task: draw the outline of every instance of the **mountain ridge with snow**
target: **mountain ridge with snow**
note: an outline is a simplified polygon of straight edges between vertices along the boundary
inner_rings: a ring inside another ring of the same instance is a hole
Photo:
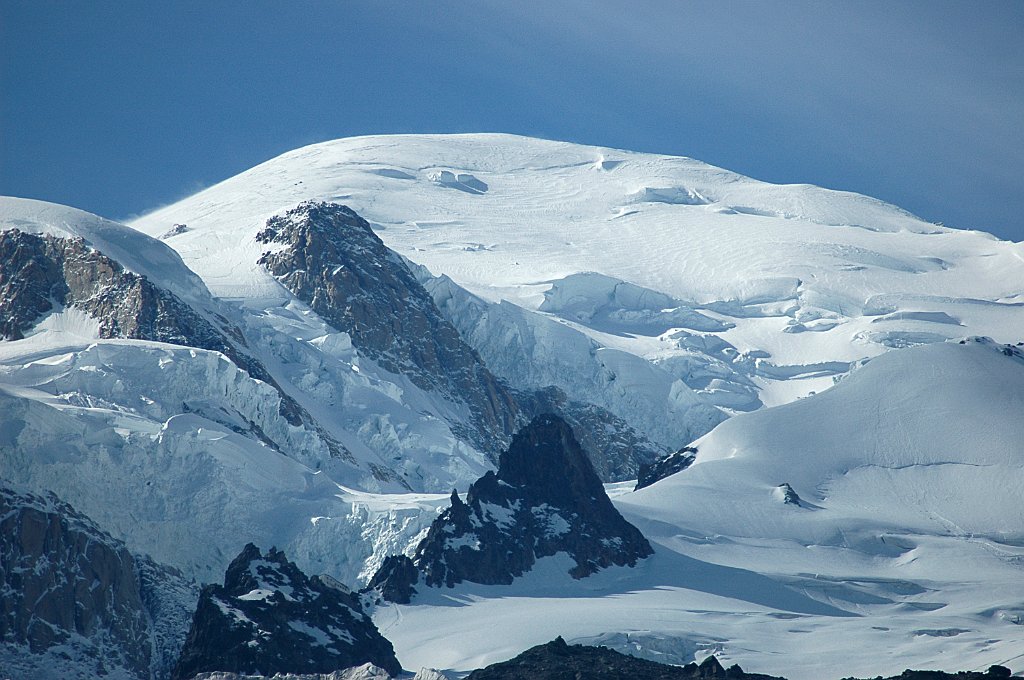
[[[939,227],[875,199],[806,185],[771,185],[689,159],[503,135],[401,135],[341,139],[300,148],[134,221],[132,226],[156,236],[175,223],[187,223],[189,231],[166,239],[220,296],[260,296],[268,289],[256,267],[255,233],[267,218],[306,199],[344,202],[368,220],[389,248],[490,302],[506,301],[573,326],[604,347],[623,350],[653,361],[673,377],[701,374],[694,387],[711,402],[730,408],[752,402],[748,382],[757,383],[752,396],[771,406],[822,389],[855,362],[893,348],[973,334],[1016,341],[1006,330],[1024,324],[1024,299],[1014,282],[1024,278],[1024,245],[1003,242],[987,234]],[[669,315],[628,298],[608,299],[607,283],[578,284],[585,271],[652,292],[677,309]],[[683,311],[729,327],[678,327]],[[231,243],[236,258],[216,256],[218,243]],[[603,312],[579,317],[580,305]]]

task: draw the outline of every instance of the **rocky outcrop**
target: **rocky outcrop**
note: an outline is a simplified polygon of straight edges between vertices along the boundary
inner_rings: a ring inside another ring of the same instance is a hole
[[[531,569],[537,559],[565,552],[575,563],[568,574],[580,579],[612,565],[631,566],[654,551],[638,530],[623,519],[608,499],[603,486],[569,426],[555,415],[540,416],[516,434],[510,447],[501,455],[498,472],[489,472],[470,486],[465,502],[453,491],[450,507],[434,521],[412,558],[415,574],[401,557],[384,566],[372,582],[381,597],[398,597],[405,602],[415,582],[409,578],[414,575],[427,586],[452,586],[463,581],[485,584],[507,584]]]
[[[630,656],[606,648],[580,645],[569,645],[560,637],[551,642],[531,648],[512,659],[474,671],[467,676],[467,680],[561,680],[565,678],[586,678],[590,680],[620,680],[624,678],[643,678],[647,680],[696,680],[713,679],[734,680],[785,680],[771,676],[746,673],[736,664],[725,670],[714,656],[707,657],[701,664],[692,663],[682,666],[672,666]]]
[[[391,555],[386,558],[367,585],[364,591],[375,593],[382,599],[389,602],[408,604],[416,592],[415,586],[419,581],[419,571],[412,559],[405,555]],[[458,499],[457,494],[453,494],[453,498]]]
[[[803,507],[803,501],[789,483],[783,483],[777,487],[777,491],[782,503],[796,506]]]
[[[351,459],[351,454],[322,428],[277,382],[261,362],[245,350],[246,342],[240,329],[220,315],[201,313],[169,291],[142,275],[126,270],[121,264],[91,247],[82,238],[62,238],[13,230],[0,231],[0,339],[17,340],[46,314],[69,306],[83,311],[98,322],[100,337],[147,340],[221,352],[251,376],[274,387],[280,396],[279,413],[293,426],[305,426],[315,431],[332,457]],[[250,423],[250,434],[277,449],[279,443],[268,441],[255,423]]]
[[[662,457],[648,465],[641,465],[638,472],[638,480],[634,490],[638,490],[651,485],[660,480],[689,468],[696,460],[697,449],[692,447],[683,447],[682,449]]]
[[[0,486],[0,646],[0,665],[6,678],[78,677],[89,678],[117,672],[135,678],[166,677],[183,642],[196,589],[174,570],[132,555],[124,545],[98,528],[93,522],[56,498],[24,494]]]
[[[394,675],[402,671],[392,647],[362,610],[358,597],[346,589],[318,577],[308,577],[279,551],[272,548],[265,556],[250,542],[228,567],[223,585],[207,585],[203,589],[174,677],[183,680],[202,672],[220,671],[269,675],[276,673],[326,673],[371,663]]]
[[[273,379],[258,361],[238,349],[226,334],[172,293],[158,286],[146,277],[126,270],[116,261],[91,248],[80,238],[65,238],[7,230],[0,232],[0,320],[0,337],[9,340],[19,339],[46,313],[65,307],[73,307],[84,311],[99,322],[99,337],[149,340],[222,352],[255,378],[273,383]],[[301,422],[291,400],[282,404],[282,412],[294,425]],[[223,321],[238,342],[243,342],[241,332]]]
[[[786,680],[782,677],[746,672],[738,664],[726,668],[712,655],[701,662],[675,666],[629,656],[607,648],[581,645],[569,645],[559,636],[554,641],[533,647],[507,661],[493,664],[469,674],[465,680],[562,680],[566,678],[585,678],[589,680],[620,680],[624,678],[643,678],[647,680]],[[994,664],[984,672],[961,671],[955,673],[907,670],[898,676],[883,678],[879,676],[873,680],[994,680],[1012,677],[1011,669]]]
[[[86,312],[98,321],[100,337],[143,339],[221,351],[249,370],[250,358],[244,356],[214,327],[187,304],[146,277],[126,270],[116,261],[88,246],[83,239],[25,233],[17,230],[0,231],[0,334],[5,339],[18,339],[44,314],[57,308],[73,306]],[[266,372],[262,367],[253,367],[250,372]]]
[[[223,672],[201,673],[195,676],[194,680],[392,680],[392,676],[383,669],[372,664],[366,664],[357,667],[325,674],[294,674],[290,673],[276,674],[272,676]],[[449,680],[448,676],[438,670],[423,668],[412,677],[406,676],[409,680]]]
[[[337,329],[348,333],[355,347],[388,371],[406,376],[421,389],[442,393],[449,401],[466,404],[472,416],[473,425],[468,431],[460,432],[465,426],[452,422],[456,434],[465,437],[481,450],[492,455],[503,447],[518,423],[519,409],[512,393],[492,375],[475,351],[466,344],[452,324],[443,317],[432,299],[400,256],[386,247],[367,222],[346,206],[310,201],[269,220],[256,239],[272,247],[258,261],[291,292]]]
[[[534,414],[554,413],[569,423],[602,481],[621,481],[636,476],[638,469],[656,459],[662,450],[623,419],[598,405],[571,400],[560,388],[550,386],[518,398],[524,409]]]
[[[16,231],[2,231],[0,235],[0,336],[4,339],[21,339],[25,330],[31,327],[37,319],[53,308],[53,301],[61,296],[66,288],[61,267],[47,252],[47,243],[56,240]]]
[[[311,674],[296,674],[290,673],[274,674],[273,676],[253,674],[242,674],[230,672],[221,672],[201,673],[194,676],[194,680],[391,680],[392,676],[383,669],[371,664],[365,664],[361,666],[324,674],[317,673]]]
[[[879,676],[873,680],[993,680],[1013,677],[1011,669],[1000,665],[991,665],[984,673],[975,671],[963,671],[952,673],[939,671],[921,670],[906,670],[899,675],[886,678]],[[846,678],[843,680],[857,680],[854,678]]]

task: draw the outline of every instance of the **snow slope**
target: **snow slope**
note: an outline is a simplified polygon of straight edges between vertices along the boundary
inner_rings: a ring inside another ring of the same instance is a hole
[[[326,571],[350,584],[369,577],[385,555],[401,550],[430,520],[445,496],[388,495],[386,504],[339,485],[313,464],[320,444],[306,431],[291,426],[277,413],[278,395],[268,385],[247,375],[219,353],[138,340],[101,340],[90,334],[90,320],[70,310],[46,317],[36,334],[19,341],[0,344],[0,477],[25,487],[72,500],[103,527],[139,551],[203,581],[219,577],[242,541],[255,540],[289,549],[311,573]],[[308,456],[306,462],[266,444],[245,429],[253,423],[262,423],[261,432]]]
[[[0,196],[0,231],[14,229],[33,234],[47,234],[62,238],[83,239],[88,245],[115,260],[128,270],[157,282],[185,301],[203,306],[210,302],[210,295],[200,278],[188,268],[174,250],[155,240],[144,236],[129,227],[71,207],[35,200]]]
[[[906,349],[877,358],[828,391],[786,406],[734,417],[697,442],[697,461],[691,468],[633,494],[619,487],[616,505],[655,545],[656,554],[633,569],[611,569],[579,582],[563,576],[557,557],[509,588],[462,585],[452,590],[429,590],[411,605],[382,607],[375,618],[405,664],[466,670],[511,656],[553,636],[604,644],[654,659],[682,663],[713,652],[725,663],[800,680],[899,673],[905,668],[981,669],[998,662],[1020,671],[1024,664],[1020,630],[1024,608],[1020,571],[1024,558],[1024,516],[1021,509],[1024,421],[1016,416],[1024,406],[1024,354],[981,340]],[[779,485],[789,482],[801,497],[800,505],[785,502]]]
[[[204,284],[170,247],[133,229],[75,209],[37,201],[0,196],[0,230],[16,230],[65,238],[82,238],[91,247],[181,298],[202,316],[244,337],[239,343],[262,364],[290,398],[302,406],[321,427],[344,446],[361,471],[340,462],[331,469],[339,482],[362,488],[396,491],[404,485],[443,491],[457,484],[468,484],[490,465],[484,452],[476,450],[454,434],[448,423],[460,420],[462,407],[416,386],[408,377],[391,373],[355,350],[348,335],[333,328],[275,281],[273,295],[234,306],[211,296]],[[71,345],[83,348],[82,338],[99,340],[95,323],[71,307],[40,319],[33,341],[0,348],[13,366],[22,354],[33,356],[43,347],[59,348],[63,340],[49,331],[73,336]],[[334,465],[307,442],[289,450],[309,465]],[[375,478],[372,468],[384,470],[403,483]],[[180,394],[167,397],[166,407],[180,410]],[[238,401],[238,395],[228,392],[225,398]],[[152,389],[154,399],[160,400],[160,389]],[[312,456],[302,456],[299,451],[312,451]],[[160,378],[153,373],[147,377],[159,382]],[[104,399],[102,391],[92,395]]]
[[[976,333],[1009,342],[1024,323],[1024,247],[978,232],[952,230],[922,221],[900,209],[868,197],[810,186],[767,184],[690,159],[493,134],[357,137],[297,149],[133,222],[133,226],[152,235],[164,234],[173,223],[187,223],[188,231],[166,239],[218,296],[254,298],[272,293],[275,283],[255,265],[260,250],[253,237],[268,217],[309,198],[346,203],[370,221],[387,246],[483,298],[541,310],[584,331],[600,344],[652,359],[716,404],[738,411],[786,402],[826,387],[855,362],[890,349]],[[580,279],[588,271],[602,276]]]
[[[87,245],[108,256],[123,258],[126,268],[181,296],[204,319],[216,319],[280,383],[275,386],[246,372],[220,351],[102,335],[99,321],[75,306],[53,308],[21,339],[0,344],[0,477],[37,492],[51,491],[80,509],[133,548],[202,580],[217,577],[247,539],[289,549],[307,570],[328,571],[352,584],[431,521],[420,516],[435,500],[411,513],[393,496],[385,508],[374,510],[338,483],[365,489],[403,491],[398,483],[379,480],[374,466],[402,470],[419,486],[443,488],[478,477],[489,467],[484,455],[462,444],[440,417],[448,406],[401,377],[390,374],[357,354],[347,336],[328,326],[305,306],[286,297],[257,314],[216,301],[170,247],[137,231],[72,208],[14,198],[0,198],[0,229],[85,240]],[[284,396],[297,400],[305,410],[302,423],[287,418]],[[327,436],[344,446],[342,458],[327,445]],[[389,531],[371,531],[382,523]]]

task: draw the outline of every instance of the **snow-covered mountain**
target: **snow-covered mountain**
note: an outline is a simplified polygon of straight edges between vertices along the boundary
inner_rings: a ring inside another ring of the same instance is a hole
[[[323,531],[330,524],[348,535],[362,528],[342,528],[352,506],[336,498],[340,488],[324,474],[379,490],[398,477],[334,419],[318,418],[291,396],[286,376],[272,350],[277,335],[263,327],[257,336],[246,327],[246,316],[212,297],[169,247],[136,231],[72,209],[17,199],[0,201],[0,282],[10,318],[25,320],[12,327],[11,341],[0,343],[0,399],[5,423],[0,441],[0,475],[29,489],[54,492],[137,549],[204,579],[225,568],[239,536],[256,532],[285,545]],[[347,338],[321,323],[320,342],[343,356],[351,347]],[[342,517],[319,527],[309,523],[310,516]],[[294,372],[302,370],[302,357],[293,352]],[[442,475],[449,455],[436,467]]]
[[[805,185],[777,185],[761,182],[693,160],[503,135],[360,136],[297,149],[133,222],[133,226],[157,237],[180,223],[187,229],[166,239],[217,296],[248,299],[280,296],[276,281],[256,264],[263,250],[256,237],[267,219],[309,199],[343,202],[369,221],[388,247],[489,302],[510,302],[584,332],[602,349],[618,349],[652,360],[668,376],[727,409],[743,410],[786,402],[824,388],[856,362],[889,349],[973,334],[1013,343],[1024,322],[1024,245],[1000,241],[985,233],[954,230],[922,221],[898,208],[864,196]],[[631,403],[629,394],[657,389],[662,400],[678,398],[649,377],[633,383],[616,361],[608,362],[604,389],[625,403],[611,411],[626,418],[647,407]],[[505,341],[499,328],[471,342],[478,348]],[[560,384],[553,377],[533,375],[534,382]],[[676,449],[682,442],[661,442]]]
[[[471,670],[562,635],[681,665],[712,652],[726,662],[795,679],[871,675],[924,665],[953,669],[1016,661],[1024,592],[1017,584],[1024,522],[1019,508],[1024,370],[1015,343],[1024,338],[1024,247],[980,233],[947,229],[870,198],[812,187],[770,185],[687,159],[499,135],[359,137],[301,148],[135,221],[130,228],[69,208],[20,199],[0,199],[0,478],[34,492],[54,491],[129,547],[204,581],[215,580],[246,541],[281,548],[307,573],[325,573],[352,586],[364,585],[390,554],[411,557],[451,497],[493,468],[515,432],[538,413],[564,418],[606,483],[616,507],[655,547],[653,557],[574,581],[566,554],[544,557],[510,586],[464,583],[420,595],[409,605],[380,605],[373,617],[405,666]],[[680,471],[632,493],[640,466],[681,450],[684,461],[649,468]],[[808,645],[829,653],[806,658]]]

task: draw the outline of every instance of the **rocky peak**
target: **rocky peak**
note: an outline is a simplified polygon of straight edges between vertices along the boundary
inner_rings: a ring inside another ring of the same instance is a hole
[[[188,612],[196,592],[176,571],[133,556],[124,546],[71,507],[52,496],[43,497],[0,487],[0,606],[0,664],[4,677],[97,677],[112,673],[128,677],[164,677],[169,670],[184,638]]]
[[[419,581],[420,576],[418,568],[411,558],[405,555],[391,555],[386,557],[367,585],[363,592],[372,593],[384,601],[406,604],[410,602],[416,591],[415,587]]]
[[[202,672],[223,671],[237,673],[326,673],[371,663],[394,675],[402,671],[391,645],[380,633],[362,609],[357,596],[316,576],[308,577],[280,551],[273,548],[264,554],[250,542],[231,563],[226,571],[224,585],[204,586],[174,677],[183,680]]]
[[[240,597],[255,591],[265,591],[268,597],[282,597],[293,600],[311,600],[314,596],[311,587],[311,580],[293,563],[288,560],[283,552],[273,547],[264,556],[256,545],[249,543],[244,547],[242,552],[230,563],[225,573],[224,588],[225,592],[233,596]]]
[[[417,550],[410,564],[397,558],[379,571],[369,586],[385,598],[408,602],[421,575],[425,585],[451,587],[463,580],[485,584],[507,584],[531,569],[537,559],[565,552],[576,562],[568,574],[580,579],[610,565],[631,566],[654,551],[638,530],[623,519],[611,503],[586,454],[579,445],[570,427],[556,415],[541,415],[517,433],[508,449],[501,455],[498,472],[489,472],[472,484],[464,502],[453,492],[451,506],[434,521]]]
[[[778,495],[784,504],[796,505],[802,507],[803,503],[801,498],[789,483],[783,483],[777,487]]]
[[[573,431],[562,418],[549,414],[544,414],[537,417],[516,435],[512,444],[500,457],[498,479],[506,483],[524,488],[535,499],[560,504],[567,502],[573,505],[600,497],[606,497],[602,484],[588,458],[578,443]]]
[[[551,642],[530,648],[514,658],[474,671],[467,676],[467,680],[560,680],[564,678],[586,678],[590,680],[618,680],[622,678],[644,678],[650,680],[785,680],[771,676],[746,673],[737,664],[725,670],[714,656],[710,656],[700,664],[690,663],[683,666],[674,666],[629,656],[607,648],[565,643],[559,636]]]
[[[638,490],[651,485],[660,480],[689,468],[696,460],[697,449],[692,447],[685,447],[659,458],[651,464],[641,465],[638,471],[638,480],[634,490]]]
[[[477,353],[463,341],[455,327],[441,314],[433,300],[401,257],[386,247],[367,222],[345,205],[308,201],[280,216],[272,217],[255,239],[272,247],[258,260],[280,283],[337,329],[350,334],[354,347],[389,371],[405,375],[420,388],[441,393],[451,402],[467,404],[473,420],[471,431],[464,433],[474,445],[488,453],[499,450],[517,423],[519,408],[512,393],[490,373]]]
[[[579,442],[587,453],[599,477],[604,481],[619,481],[636,477],[638,468],[655,460],[665,451],[632,427],[629,423],[602,407],[569,399],[563,391],[553,386],[549,386],[519,397],[520,404],[529,405],[530,413],[556,413],[570,424]]]

